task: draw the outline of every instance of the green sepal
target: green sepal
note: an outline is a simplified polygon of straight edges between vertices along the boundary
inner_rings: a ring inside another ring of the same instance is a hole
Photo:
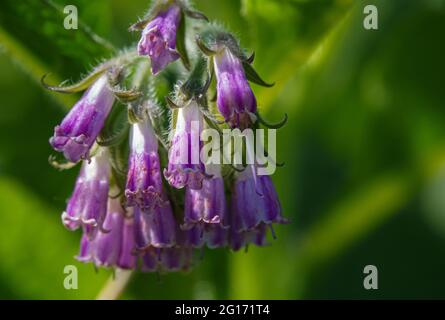
[[[288,117],[287,113],[284,114],[284,118],[278,123],[274,124],[272,124],[264,120],[260,115],[258,111],[255,114],[257,118],[259,123],[263,124],[265,126],[270,129],[279,129],[285,125],[287,123]]]
[[[148,23],[149,23],[150,19],[143,19],[131,25],[128,29],[129,33],[130,32],[140,31],[143,30]]]
[[[255,52],[251,52],[253,53],[248,57],[245,59],[245,63],[246,61],[248,64],[252,64],[255,58]]]
[[[53,86],[46,83],[45,80],[48,74],[43,75],[41,79],[41,83],[46,89],[57,92],[62,93],[75,93],[83,91],[90,87],[106,70],[110,67],[110,63],[104,63],[96,68],[87,76],[78,82],[70,85],[65,86],[66,81],[61,84],[62,85],[57,86]]]
[[[175,103],[169,96],[166,96],[165,98],[167,105],[170,109],[179,109],[183,107],[184,106],[180,106]]]
[[[263,80],[258,74],[255,70],[247,61],[243,61],[243,63],[242,63],[247,79],[252,82],[265,87],[271,87],[275,85],[275,83],[268,83]]]
[[[203,21],[209,22],[209,20],[207,16],[201,12],[195,10],[187,9],[183,9],[184,14],[188,17],[194,19],[201,20],[205,20]]]
[[[186,26],[185,19],[183,11],[181,11],[181,14],[180,23],[177,30],[176,39],[176,49],[180,56],[182,62],[187,70],[190,70],[191,66],[190,67],[190,62],[187,51],[185,42],[186,34]]]
[[[122,144],[118,146],[113,146],[108,148],[110,155],[109,161],[110,163],[112,175],[114,181],[120,190],[125,190],[125,186],[127,175],[127,170],[126,165],[127,161],[126,156],[127,152],[126,148],[122,148]]]
[[[196,43],[200,50],[207,56],[212,56],[216,54],[217,52],[211,49],[210,48],[210,43],[207,43],[210,41],[206,41],[206,37],[205,37],[202,35],[196,35],[195,40]]]
[[[210,73],[204,81],[204,77],[206,74],[208,63],[207,65],[207,60],[204,56],[200,55],[196,61],[195,65],[186,82],[182,85],[180,89],[181,93],[185,95],[185,99],[188,100],[192,98],[199,98],[203,96],[206,92],[210,84],[211,78]]]
[[[103,147],[108,147],[117,145],[123,142],[129,131],[129,123],[125,121],[123,124],[122,128],[120,129],[116,132],[109,135],[108,135],[103,132],[102,131],[100,137],[96,140],[97,144]]]
[[[153,19],[161,12],[167,9],[174,1],[170,0],[160,0],[156,1],[153,1],[151,6],[147,12],[144,16],[144,18],[133,24],[128,29],[130,32],[143,30],[148,23]]]
[[[123,102],[123,103],[130,102],[134,101],[140,98],[143,94],[142,92],[138,91],[135,89],[127,90],[123,90],[119,88],[114,87],[112,90],[116,98]]]
[[[71,85],[67,85],[65,80],[61,85],[57,86],[53,86],[46,83],[45,80],[48,74],[43,75],[41,79],[41,83],[46,89],[57,92],[62,93],[75,93],[83,91],[87,89],[101,76],[106,72],[111,71],[111,73],[115,73],[119,74],[121,71],[112,70],[117,65],[122,65],[130,62],[137,58],[136,52],[132,50],[123,50],[120,54],[113,58],[97,66],[85,77],[79,81]],[[120,69],[123,67],[119,67],[116,69]]]
[[[129,105],[128,110],[128,122],[131,124],[135,124],[141,122],[142,120],[137,114],[137,112],[133,109],[131,105]]]
[[[66,160],[65,158],[61,159],[56,159],[59,158],[55,155],[50,155],[48,159],[49,164],[53,167],[61,171],[70,169],[77,165],[77,163],[73,163]]]

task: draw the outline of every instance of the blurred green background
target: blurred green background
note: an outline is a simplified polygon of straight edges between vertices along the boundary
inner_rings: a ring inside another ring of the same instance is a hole
[[[276,81],[272,89],[253,86],[261,109],[270,121],[280,120],[284,112],[289,114],[289,123],[278,132],[278,160],[286,163],[274,176],[285,214],[293,223],[277,228],[278,239],[266,248],[249,247],[249,253],[206,250],[203,262],[190,273],[165,275],[137,274],[121,298],[221,298],[237,299],[364,298],[445,298],[445,62],[445,0],[198,0],[195,5],[211,19],[221,21],[239,36],[245,47],[256,52],[255,66],[266,81]],[[50,95],[42,89],[38,79],[50,71],[52,83],[66,79],[76,80],[104,57],[109,57],[110,47],[107,43],[94,41],[93,32],[118,48],[135,44],[139,35],[127,33],[127,27],[145,12],[150,1],[89,0],[5,0],[0,5],[0,221],[0,299],[94,299],[110,275],[108,271],[95,272],[92,266],[78,263],[72,258],[77,253],[80,234],[66,231],[60,221],[60,214],[72,189],[77,170],[58,172],[47,163],[51,152],[48,139],[76,96]],[[76,32],[63,29],[64,14],[59,10],[69,3],[77,5],[82,26]],[[70,264],[79,267],[79,290],[65,290],[63,286],[63,267]],[[379,30],[363,29],[363,8],[368,4],[375,4],[379,11]],[[363,267],[370,264],[379,269],[379,290],[363,289]]]

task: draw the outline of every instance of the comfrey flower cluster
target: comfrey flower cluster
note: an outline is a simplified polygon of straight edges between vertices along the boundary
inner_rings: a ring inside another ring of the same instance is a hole
[[[283,217],[280,203],[270,176],[258,174],[258,163],[238,166],[205,162],[191,150],[202,150],[201,133],[207,128],[258,128],[260,124],[267,126],[258,113],[256,99],[248,81],[269,87],[258,75],[252,66],[253,58],[245,55],[234,36],[216,25],[209,23],[203,14],[193,10],[187,2],[178,0],[156,1],[145,19],[132,26],[131,30],[141,30],[141,37],[136,50],[128,50],[101,64],[87,77],[77,84],[66,87],[45,86],[52,90],[68,93],[86,91],[55,130],[50,145],[63,155],[68,163],[80,165],[80,172],[62,217],[63,225],[70,230],[82,229],[83,234],[77,259],[83,262],[92,262],[95,266],[165,272],[191,269],[195,261],[195,251],[205,248],[230,248],[236,251],[251,244],[262,246],[268,243],[267,234],[270,230],[274,238],[273,225],[288,222]],[[174,85],[176,91],[163,98],[158,88],[166,84]],[[186,50],[185,39],[191,35],[194,39]],[[176,83],[168,83],[172,78],[179,79],[188,74],[183,80]],[[184,68],[173,62],[180,59]],[[168,67],[169,77],[162,71]]]

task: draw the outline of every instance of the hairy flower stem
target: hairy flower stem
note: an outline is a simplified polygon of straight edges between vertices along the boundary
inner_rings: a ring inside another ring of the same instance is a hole
[[[129,283],[133,273],[131,270],[116,269],[114,275],[110,276],[106,283],[97,296],[96,300],[115,300],[119,298]]]

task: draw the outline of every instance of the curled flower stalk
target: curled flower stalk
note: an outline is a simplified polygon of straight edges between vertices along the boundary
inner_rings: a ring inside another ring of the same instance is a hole
[[[82,98],[76,103],[64,119],[61,124],[55,127],[54,131],[54,135],[50,140],[51,145],[57,152],[62,152],[67,160],[73,162],[77,162],[81,159],[88,159],[90,150],[100,132],[111,109],[114,101],[114,96],[109,87],[106,75],[101,75],[84,94]]]
[[[88,238],[94,238],[98,229],[105,230],[103,224],[107,209],[107,202],[109,187],[109,180],[110,168],[108,160],[108,155],[106,150],[100,149],[90,162],[84,161],[77,179],[73,193],[70,198],[66,209],[62,215],[63,224],[70,230],[75,230],[82,226]]]
[[[192,189],[198,189],[202,188],[203,181],[206,177],[205,171],[205,167],[200,158],[200,152],[202,144],[200,140],[200,136],[203,128],[203,119],[196,100],[190,100],[186,105],[178,110],[176,125],[168,156],[169,156],[168,166],[164,173],[167,180],[171,186],[180,189],[186,186]]]

